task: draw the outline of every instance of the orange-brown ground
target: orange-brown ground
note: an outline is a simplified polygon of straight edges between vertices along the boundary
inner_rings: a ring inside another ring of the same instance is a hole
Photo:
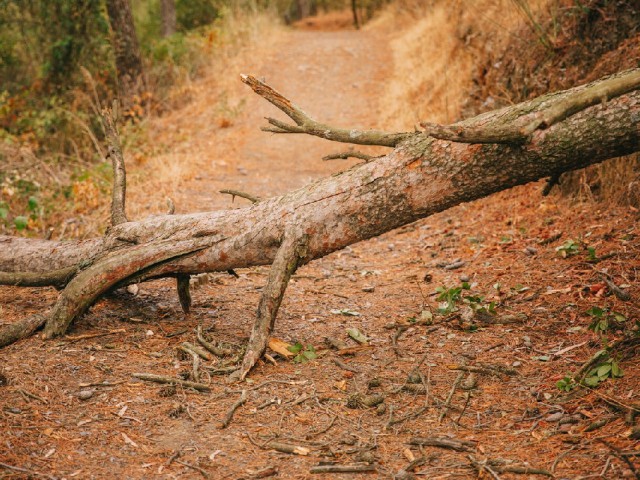
[[[276,357],[277,364],[260,363],[245,384],[231,384],[206,370],[218,362],[201,362],[201,380],[212,385],[210,394],[180,388],[172,395],[167,388],[131,378],[135,371],[175,376],[192,371],[192,359],[178,356],[175,348],[185,341],[195,342],[195,329],[199,324],[216,340],[237,345],[245,343],[268,268],[240,270],[238,279],[219,273],[194,292],[193,316],[184,319],[171,280],[142,284],[137,296],[120,292],[100,301],[70,332],[70,337],[45,342],[35,337],[0,350],[0,463],[60,478],[257,478],[271,466],[274,478],[391,478],[417,458],[414,473],[422,478],[479,478],[469,459],[503,459],[553,472],[557,478],[635,478],[630,465],[640,470],[638,441],[629,438],[633,420],[625,411],[638,406],[640,355],[627,350],[617,357],[625,375],[591,390],[579,389],[568,401],[554,384],[566,374],[574,372],[602,346],[600,338],[587,329],[592,319],[584,312],[595,305],[625,314],[626,320],[605,333],[611,342],[638,323],[640,246],[637,209],[573,203],[554,197],[541,198],[542,184],[534,184],[466,204],[321,259],[301,269],[290,284],[277,321],[275,337],[316,347],[319,358],[299,365]],[[321,162],[320,156],[340,150],[340,146],[315,139],[263,134],[258,129],[262,117],[274,110],[248,93],[245,107],[224,130],[207,109],[177,112],[157,122],[157,137],[174,135],[171,161],[192,158],[199,173],[178,178],[176,202],[179,212],[233,207],[229,198],[215,193],[221,188],[236,188],[261,196],[275,195],[346,167],[343,163]],[[376,127],[382,86],[390,69],[387,39],[367,31],[289,31],[270,52],[244,68],[263,77],[317,118],[336,125]],[[437,315],[425,326],[421,312],[437,310],[435,288],[459,286],[467,276],[473,292],[497,303],[496,316],[482,322]],[[0,296],[3,323],[46,308],[56,298],[53,290],[1,287]],[[498,365],[516,370],[516,376],[478,374],[476,389],[456,389],[445,417],[439,401],[447,397],[459,373],[449,365]],[[355,346],[345,329],[356,328],[369,338],[370,347],[341,358],[324,343],[327,336]],[[372,461],[378,473],[310,474],[310,468],[320,462],[343,464]],[[411,438],[436,436],[474,442],[469,452],[408,445]],[[386,411],[352,407],[354,394],[383,394]],[[602,285],[602,270],[631,295],[632,301],[621,302]],[[308,448],[309,455],[282,454],[269,446],[271,440]],[[226,429],[218,426],[244,388],[248,397]],[[577,243],[578,254],[563,259],[555,249],[571,239]],[[0,465],[0,479],[29,477]],[[588,262],[587,245],[599,256],[614,254],[597,264]],[[593,421],[612,418],[610,424],[590,432],[584,430]],[[408,375],[416,369],[420,374],[413,391],[407,389]],[[542,478],[536,475],[499,473],[494,478]],[[467,263],[454,271],[439,267],[459,259]],[[138,191],[136,211],[147,210]],[[213,102],[202,88],[199,103]],[[159,192],[150,192],[149,199],[163,198]],[[337,365],[338,358],[354,372]]]

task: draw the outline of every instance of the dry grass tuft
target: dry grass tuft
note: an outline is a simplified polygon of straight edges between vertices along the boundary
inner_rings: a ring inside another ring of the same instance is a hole
[[[509,41],[514,31],[525,23],[522,15],[510,0],[440,1],[421,2],[413,0],[401,0],[387,9],[376,24],[398,32],[392,44],[394,55],[394,74],[389,86],[385,109],[390,112],[389,125],[398,128],[403,128],[424,120],[442,123],[449,123],[460,119],[469,96],[469,90],[474,78],[482,67],[488,52],[501,50]],[[532,3],[532,15],[536,15],[549,2],[542,0]]]

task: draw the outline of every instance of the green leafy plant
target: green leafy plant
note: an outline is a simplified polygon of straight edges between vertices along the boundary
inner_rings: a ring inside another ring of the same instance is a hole
[[[449,288],[442,286],[436,288],[436,293],[438,293],[437,301],[442,302],[442,306],[438,307],[438,312],[442,314],[447,314],[457,310],[456,304],[461,300],[461,295],[463,290],[470,290],[470,286],[468,282],[463,282],[461,286]]]
[[[565,375],[563,378],[556,383],[556,386],[560,391],[569,392],[577,385],[574,379],[574,378],[569,375]]]
[[[579,253],[579,247],[580,247],[579,243],[573,240],[567,240],[564,244],[556,248],[556,251],[564,258],[570,257]]]
[[[593,247],[587,247],[587,250],[588,260],[594,262],[598,260],[597,254],[596,253],[596,249]]]
[[[317,355],[315,349],[312,345],[308,344],[306,346],[299,342],[297,342],[293,345],[286,348],[292,353],[296,354],[293,360],[296,363],[305,363],[309,361],[317,358]]]
[[[619,378],[624,376],[624,373],[616,360],[612,358],[608,358],[608,359],[600,363],[589,371],[583,380],[583,385],[590,387],[594,387],[609,378]],[[609,355],[605,353],[605,355]]]
[[[612,322],[621,323],[626,322],[626,317],[618,312],[612,312],[606,307],[602,308],[594,306],[585,312],[593,318],[593,319],[588,328],[597,334],[601,334],[609,330]]]
[[[14,225],[17,230],[23,230],[27,229],[28,221],[27,217],[23,216],[16,216],[14,219]]]

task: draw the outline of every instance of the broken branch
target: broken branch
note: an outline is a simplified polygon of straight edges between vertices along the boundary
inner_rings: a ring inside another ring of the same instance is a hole
[[[363,130],[337,128],[315,121],[288,99],[267,84],[250,75],[242,74],[241,81],[251,87],[253,91],[264,98],[283,112],[293,120],[296,125],[291,125],[272,118],[266,118],[273,127],[266,127],[262,130],[274,133],[303,133],[338,142],[365,145],[378,145],[390,147],[394,147],[403,141],[413,136],[413,133],[393,133],[375,130]]]

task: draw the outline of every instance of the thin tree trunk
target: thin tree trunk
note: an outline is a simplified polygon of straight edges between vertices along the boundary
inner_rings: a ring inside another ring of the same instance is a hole
[[[358,16],[357,5],[357,0],[352,0],[351,3],[352,11],[354,26],[357,30],[358,29],[360,28],[360,24]]]
[[[162,31],[162,36],[167,37],[175,33],[176,29],[176,19],[175,0],[161,0],[161,9]]]
[[[140,50],[129,0],[107,0],[106,4],[112,32],[112,43],[114,51],[120,98],[124,105],[128,106],[132,97],[140,92],[144,83],[144,73]]]

